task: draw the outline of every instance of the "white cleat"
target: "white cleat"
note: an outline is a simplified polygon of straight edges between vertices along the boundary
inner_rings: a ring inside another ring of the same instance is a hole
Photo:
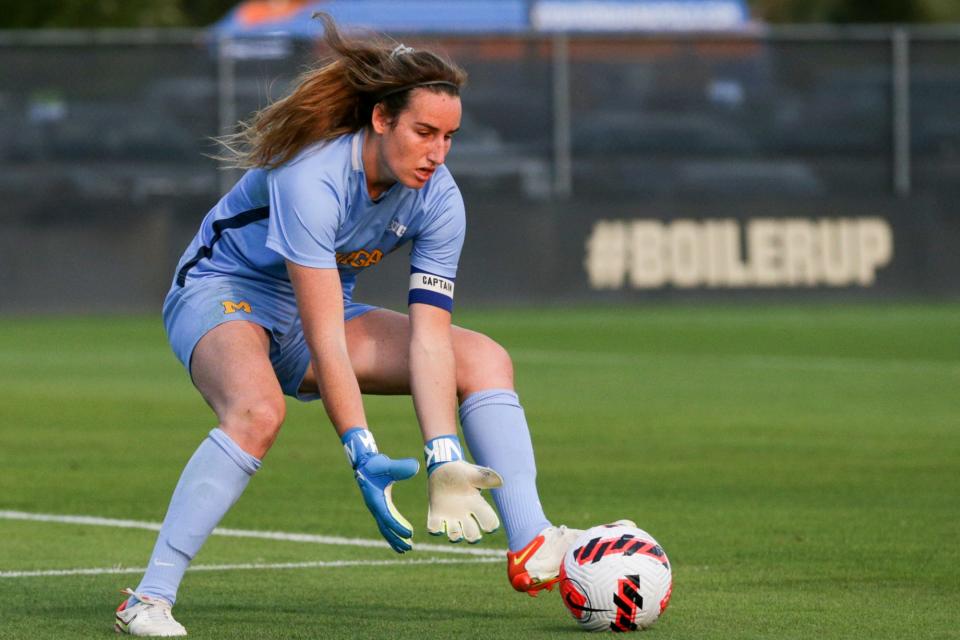
[[[187,636],[187,630],[173,618],[170,604],[164,600],[137,593],[128,588],[122,591],[125,595],[135,597],[139,602],[129,606],[127,599],[116,610],[115,632],[136,636],[155,637],[170,637]]]
[[[637,528],[636,523],[631,520],[627,519],[622,519],[614,522],[609,526],[624,526],[633,528]]]
[[[560,566],[565,553],[583,531],[576,529],[570,529],[562,525],[558,527],[547,527],[524,548],[507,554],[508,578],[515,590],[534,596],[543,589],[552,590],[559,579]]]

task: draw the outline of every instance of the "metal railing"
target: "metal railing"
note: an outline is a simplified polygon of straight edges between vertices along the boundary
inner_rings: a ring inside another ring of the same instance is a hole
[[[949,125],[947,113],[960,113],[960,70],[948,60],[960,60],[960,27],[859,27],[783,26],[736,33],[474,35],[454,38],[431,33],[428,40],[450,49],[474,76],[463,103],[477,126],[474,135],[465,128],[464,159],[459,168],[465,179],[493,189],[517,189],[524,197],[564,199],[599,188],[669,196],[689,188],[706,193],[723,184],[723,163],[732,166],[726,173],[756,176],[756,185],[782,181],[810,195],[885,189],[901,197],[947,186],[955,175],[960,133]],[[22,138],[24,121],[48,136],[48,147],[57,147],[57,130],[67,128],[76,101],[89,112],[99,100],[115,109],[129,101],[128,123],[157,113],[152,106],[145,115],[130,95],[149,92],[151,77],[172,87],[178,82],[198,95],[215,96],[215,124],[202,131],[207,137],[231,131],[238,120],[266,103],[266,87],[291,79],[315,53],[309,43],[289,43],[259,61],[249,42],[215,41],[203,30],[62,31],[0,32],[0,131],[14,129]],[[143,77],[125,87],[121,73],[111,84],[109,57],[116,61],[131,56],[143,57]],[[204,148],[198,122],[210,122],[209,102],[200,101],[194,118],[181,113],[196,143],[197,163]],[[677,174],[693,176],[670,186],[632,174],[627,164],[650,175],[658,162]],[[93,125],[73,135],[73,156],[81,163],[84,133],[91,142],[114,134]],[[151,52],[162,49],[166,55],[183,56],[188,62],[174,74],[153,65]],[[8,161],[57,161],[55,151],[39,148],[8,153]],[[93,92],[75,72],[58,78],[58,55],[71,68],[90,71],[100,89]],[[944,91],[943,96],[923,99],[941,103],[931,116],[929,105],[917,105],[920,93]],[[218,192],[227,188],[236,176],[223,171],[216,182]],[[63,109],[38,107],[37,100],[59,101]],[[916,181],[918,163],[933,178]],[[99,58],[101,66],[81,64],[84,57]],[[944,49],[922,58],[916,49]],[[620,185],[610,172],[621,171]]]

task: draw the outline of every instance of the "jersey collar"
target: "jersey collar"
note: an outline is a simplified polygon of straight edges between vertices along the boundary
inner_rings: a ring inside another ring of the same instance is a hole
[[[363,129],[359,129],[353,136],[351,153],[352,169],[355,171],[362,171],[362,153]]]

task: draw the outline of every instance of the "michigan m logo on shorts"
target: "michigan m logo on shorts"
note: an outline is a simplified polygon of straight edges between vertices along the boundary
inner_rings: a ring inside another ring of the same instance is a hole
[[[251,305],[245,301],[232,302],[234,301],[222,301],[222,306],[223,304],[225,314],[232,314],[238,311],[242,311],[246,313],[252,313]]]

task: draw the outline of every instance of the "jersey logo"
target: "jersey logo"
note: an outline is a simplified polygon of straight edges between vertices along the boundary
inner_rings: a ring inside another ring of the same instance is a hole
[[[399,238],[403,236],[406,231],[408,227],[400,223],[398,219],[394,219],[389,223],[388,231],[392,232]]]
[[[230,301],[222,301],[222,306],[223,304],[225,314],[232,314],[238,311],[242,311],[246,313],[251,313],[252,311],[251,305],[245,301],[240,301],[236,302]]]
[[[355,251],[347,254],[341,253],[336,253],[336,263],[339,265],[344,265],[356,268],[364,268],[375,265],[383,258],[383,251],[376,249],[371,252],[364,250]]]

